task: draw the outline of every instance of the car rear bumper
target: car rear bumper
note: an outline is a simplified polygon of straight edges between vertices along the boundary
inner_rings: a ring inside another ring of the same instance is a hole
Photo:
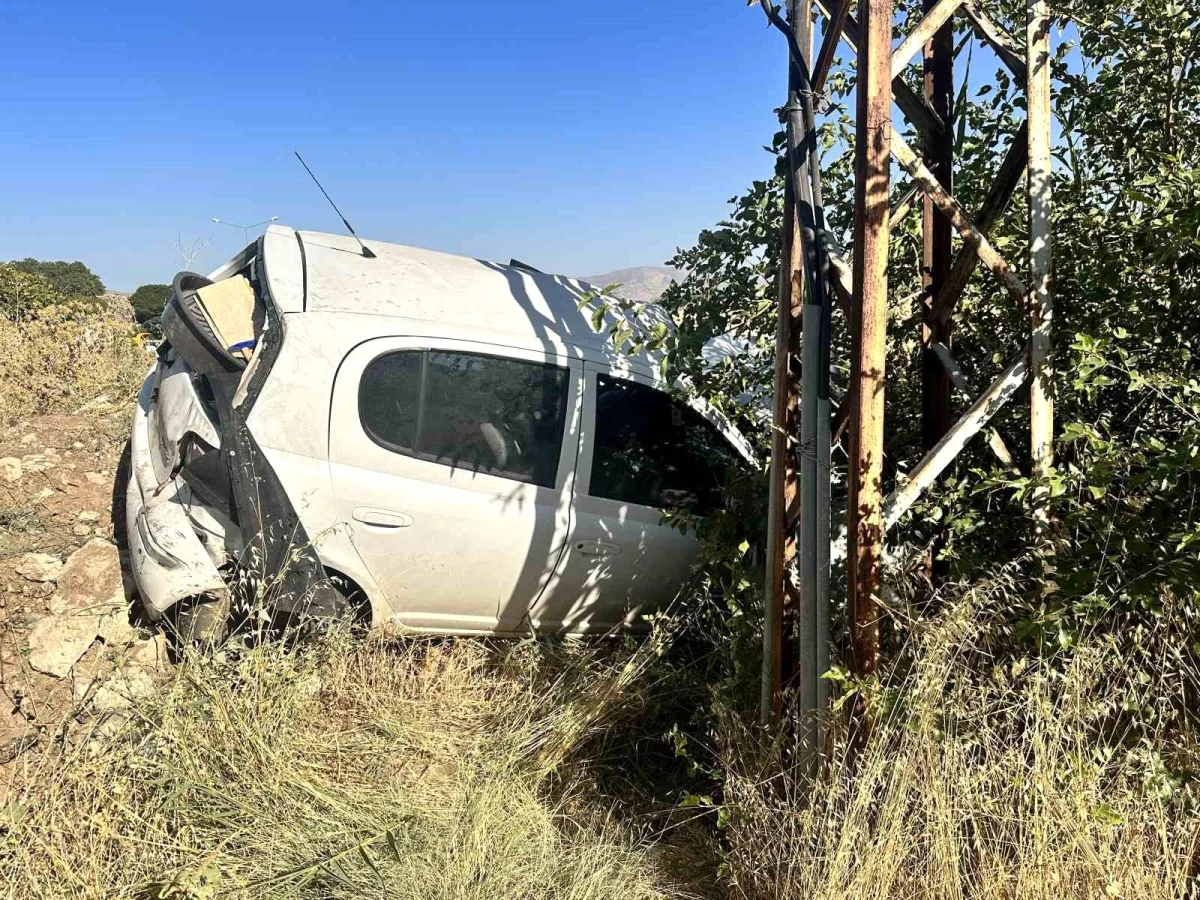
[[[126,532],[132,573],[148,615],[157,620],[180,600],[197,595],[221,595],[229,590],[187,516],[177,496],[178,482],[174,480],[158,485],[151,457],[148,413],[155,388],[156,373],[153,368],[143,383],[134,412],[131,437],[131,471],[126,490]]]

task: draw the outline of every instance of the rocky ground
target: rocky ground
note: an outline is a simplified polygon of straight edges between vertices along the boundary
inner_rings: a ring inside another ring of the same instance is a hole
[[[0,808],[8,790],[34,767],[50,763],[64,747],[100,739],[166,671],[166,640],[139,617],[123,572],[118,544],[123,531],[120,467],[129,425],[128,404],[111,405],[102,400],[80,415],[36,417],[10,429],[0,439],[0,703]]]

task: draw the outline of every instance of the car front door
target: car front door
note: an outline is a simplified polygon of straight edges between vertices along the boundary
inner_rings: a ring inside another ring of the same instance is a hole
[[[338,523],[350,530],[353,542],[401,624],[433,632],[515,631],[557,567],[569,534],[572,479],[578,446],[582,363],[551,354],[461,341],[397,337],[373,339],[355,348],[342,363],[334,387],[330,427],[330,470]]]
[[[583,413],[570,540],[556,576],[531,611],[532,624],[540,630],[580,632],[601,631],[635,623],[641,616],[667,605],[684,585],[699,548],[695,538],[664,521],[664,508],[675,508],[703,514],[721,504],[729,473],[744,462],[719,430],[699,412],[656,388],[649,377],[592,363],[585,364]]]

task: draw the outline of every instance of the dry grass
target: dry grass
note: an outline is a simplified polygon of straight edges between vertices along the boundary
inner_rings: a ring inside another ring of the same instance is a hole
[[[624,675],[585,651],[557,653],[552,665],[544,652],[526,648],[501,654],[473,641],[347,646],[335,643],[290,654],[276,646],[256,649],[235,663],[191,662],[180,669],[166,693],[147,702],[107,748],[91,754],[85,743],[35,774],[20,796],[20,812],[0,839],[0,896],[27,898],[172,896],[489,898],[649,898],[678,895],[668,879],[651,865],[647,847],[588,802],[560,763],[563,738],[574,745],[594,728],[596,705],[575,703],[596,692],[617,702]]]
[[[68,306],[49,306],[15,320],[0,315],[0,423],[39,414],[74,412],[103,394],[116,403],[132,398],[151,360],[138,343],[132,322],[106,309],[87,309]]]
[[[337,638],[296,652],[262,646],[233,661],[192,659],[100,750],[80,739],[28,776],[0,834],[0,897],[224,897],[649,898],[687,895],[651,836],[630,831],[628,811],[591,789],[593,737],[636,721],[646,697],[645,663],[655,652],[490,644],[473,640],[354,644]],[[764,762],[755,734],[730,715],[718,729],[725,756],[724,882],[701,886],[705,895],[763,898],[1189,898],[1200,844],[1200,818],[1187,793],[1160,777],[1155,742],[1090,741],[1131,677],[1149,698],[1181,694],[1182,685],[1141,680],[1107,643],[1080,650],[1067,670],[1002,668],[984,686],[956,676],[970,654],[979,653],[977,612],[967,601],[921,634],[922,651],[904,681],[904,701],[882,717],[864,749],[852,758],[844,751],[812,787]]]
[[[1165,698],[1180,700],[1197,674],[1166,665],[1157,676],[1142,676],[1109,640],[1081,649],[1065,672],[1038,666],[997,668],[986,685],[960,676],[982,633],[970,598],[923,633],[917,663],[904,680],[903,704],[884,715],[859,754],[847,754],[844,744],[830,770],[812,787],[789,775],[764,776],[752,736],[731,723],[727,737],[730,867],[739,894],[750,897],[845,900],[993,898],[1114,898],[1178,900],[1198,894],[1195,871],[1200,855],[1200,817],[1191,795],[1165,780],[1158,753],[1165,745],[1163,735],[1123,743],[1110,729],[1108,741],[1093,740],[1131,683],[1150,705]]]

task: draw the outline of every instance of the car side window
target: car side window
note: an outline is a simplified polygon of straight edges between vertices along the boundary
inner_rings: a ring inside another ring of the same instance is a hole
[[[683,508],[702,515],[720,506],[728,479],[738,468],[739,456],[713,424],[697,412],[660,391],[641,384],[600,374],[597,380],[596,414],[589,493],[593,496],[659,508]]]
[[[565,367],[486,355],[433,350],[396,350],[373,359],[364,370],[359,387],[359,415],[365,432],[372,440],[393,452],[548,487],[553,486],[558,467],[566,413],[569,373]]]

